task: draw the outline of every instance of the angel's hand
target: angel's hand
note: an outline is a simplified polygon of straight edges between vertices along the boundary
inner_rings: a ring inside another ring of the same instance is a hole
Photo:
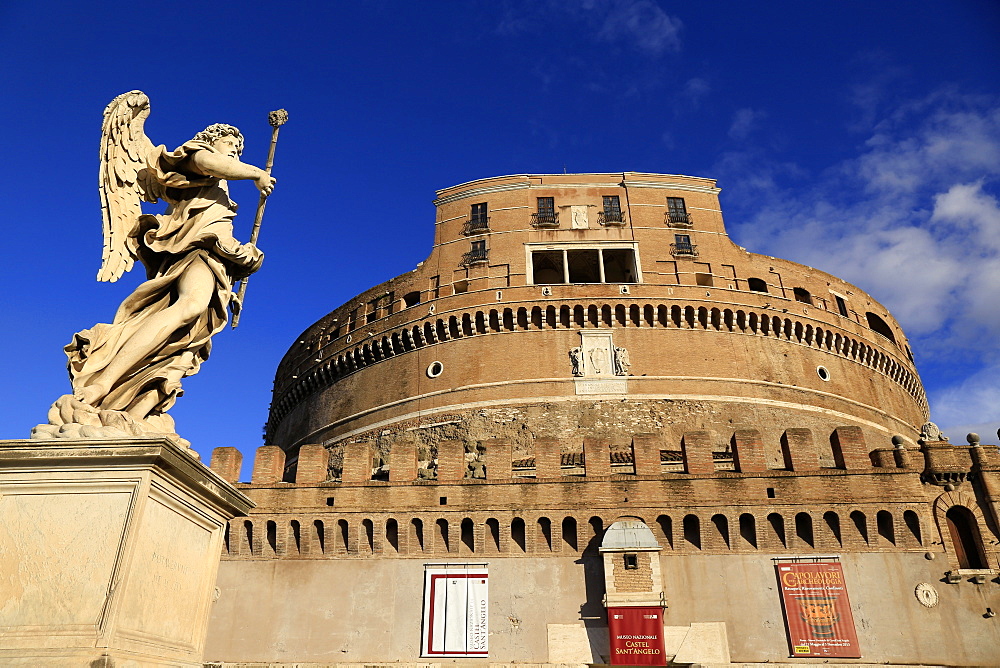
[[[276,179],[264,173],[263,173],[255,179],[255,184],[263,196],[267,196],[270,195],[274,188],[274,184],[276,183]]]

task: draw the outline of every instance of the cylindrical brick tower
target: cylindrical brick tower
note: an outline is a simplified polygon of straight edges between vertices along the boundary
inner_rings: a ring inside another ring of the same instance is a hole
[[[841,426],[861,427],[871,445],[888,444],[894,434],[914,441],[928,416],[927,404],[904,333],[885,307],[857,287],[815,268],[750,252],[732,242],[726,234],[714,179],[627,172],[600,174],[514,175],[472,181],[437,192],[435,242],[429,257],[414,270],[370,289],[322,318],[299,337],[278,366],[266,440],[294,455],[301,445],[370,441],[384,454],[402,437],[431,445],[443,439],[509,439],[526,454],[535,438],[555,438],[578,443],[592,435],[628,443],[633,434],[658,429],[665,440],[678,442],[683,432],[700,429],[710,434],[716,451],[725,451],[733,433],[746,425],[761,431],[768,461],[781,461],[780,435],[792,424],[825,436]],[[821,465],[834,466],[828,449],[820,448]]]

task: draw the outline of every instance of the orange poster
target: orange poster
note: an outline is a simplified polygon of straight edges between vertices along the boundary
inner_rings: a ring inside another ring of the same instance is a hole
[[[787,562],[775,564],[781,592],[791,655],[799,657],[825,657],[860,658],[861,654],[841,564],[837,562]]]

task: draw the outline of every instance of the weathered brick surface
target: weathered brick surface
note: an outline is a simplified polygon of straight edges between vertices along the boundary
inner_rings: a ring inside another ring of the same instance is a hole
[[[587,477],[594,476],[607,476],[611,474],[610,453],[610,444],[607,439],[597,438],[584,438],[583,440],[585,463],[585,469]]]
[[[239,482],[243,457],[241,452],[235,447],[218,447],[213,450],[210,464],[210,468],[218,474],[225,480],[232,483]]]
[[[637,434],[632,437],[632,446],[635,470],[635,475],[659,475],[662,470],[660,453],[663,448],[661,439],[656,434]]]
[[[731,440],[731,446],[733,453],[735,470],[743,472],[761,472],[766,470],[766,463],[763,443],[760,431],[756,430],[736,430]]]
[[[841,426],[834,429],[831,439],[834,459],[837,467],[847,469],[863,469],[871,467],[871,459],[869,455],[869,451],[863,431],[857,426]]]
[[[485,441],[486,475],[488,480],[507,480],[511,479],[512,446],[510,442],[503,439],[490,439]]]
[[[373,453],[368,443],[354,443],[346,445],[344,451],[342,475],[342,481],[346,483],[354,483],[371,481],[372,475]]]
[[[390,470],[390,482],[408,482],[417,479],[417,455],[415,443],[411,440],[399,440],[393,444],[390,454],[389,462]]]
[[[282,449],[276,446],[261,446],[256,451],[253,470],[251,479],[254,484],[265,484],[280,481],[283,476],[286,455]]]
[[[438,449],[438,466],[437,475],[440,482],[456,481],[464,478],[467,469],[464,442],[455,440],[448,440],[439,442]]]
[[[819,468],[819,459],[818,452],[811,429],[792,428],[785,430],[781,440],[781,444],[785,467],[792,471],[811,471]]]
[[[322,444],[308,444],[300,447],[296,468],[296,484],[308,484],[326,481],[328,474],[329,452]]]
[[[712,451],[713,447],[712,435],[705,431],[694,431],[685,433],[681,441],[684,466],[685,472],[692,474],[709,474],[715,471]]]
[[[561,465],[561,456],[560,443],[557,439],[549,438],[535,438],[535,474],[537,478],[558,478],[562,476]]]

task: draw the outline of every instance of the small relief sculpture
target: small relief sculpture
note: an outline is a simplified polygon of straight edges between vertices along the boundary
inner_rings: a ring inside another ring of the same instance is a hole
[[[48,412],[49,424],[33,428],[32,438],[167,436],[183,444],[167,411],[182,393],[181,378],[195,374],[210,354],[212,337],[227,325],[227,308],[238,314],[240,303],[232,287],[259,269],[264,257],[253,243],[242,244],[232,235],[236,204],[230,199],[227,180],[253,180],[261,194],[257,222],[276,181],[269,174],[278,127],[288,118],[284,111],[271,113],[272,143],[267,170],[240,161],[244,140],[237,127],[213,124],[173,151],[153,144],[143,131],[150,109],[148,97],[137,90],[118,96],[105,110],[101,146],[100,186],[105,246],[98,281],[115,282],[139,260],[144,266],[147,280],[123,301],[110,325],[102,323],[76,333],[65,348],[73,393],[59,398]],[[162,215],[142,214],[141,202],[169,204]]]
[[[631,364],[628,350],[622,347],[614,347],[615,375],[622,376],[628,376]]]
[[[578,346],[573,348],[569,351],[569,355],[572,365],[572,376],[585,376],[583,352],[581,347]]]
[[[936,424],[932,422],[927,422],[921,427],[920,442],[930,442],[949,441],[948,437],[944,436]]]
[[[589,356],[590,366],[594,375],[602,375],[607,374],[609,358],[608,351],[603,347],[594,347],[589,352]]]

